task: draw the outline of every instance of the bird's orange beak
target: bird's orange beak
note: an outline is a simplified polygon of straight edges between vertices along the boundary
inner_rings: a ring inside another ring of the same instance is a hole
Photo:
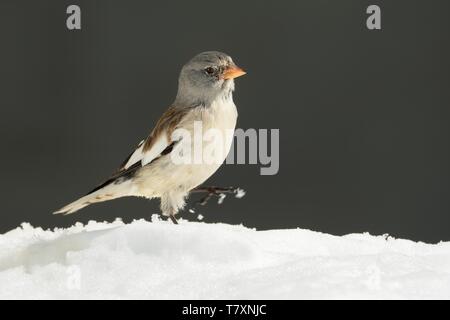
[[[231,66],[225,70],[223,74],[223,79],[227,80],[232,79],[245,75],[246,73],[244,70],[236,66]]]

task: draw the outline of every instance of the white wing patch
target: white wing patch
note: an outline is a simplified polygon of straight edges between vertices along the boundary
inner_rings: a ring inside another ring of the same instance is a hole
[[[164,131],[155,142],[151,148],[151,149],[144,152],[143,151],[144,144],[145,140],[141,141],[136,149],[123,167],[123,169],[127,169],[136,163],[140,161],[142,166],[143,166],[149,163],[161,154],[166,148],[170,144]]]
[[[149,163],[157,157],[169,146],[169,142],[167,138],[166,132],[162,132],[151,148],[151,149],[142,154],[144,155],[143,156],[141,160],[143,166]]]
[[[129,158],[125,165],[124,164],[123,169],[127,169],[131,166],[137,162],[142,160],[143,157],[142,152],[143,147],[145,140],[142,140],[139,144],[137,148],[134,152]]]

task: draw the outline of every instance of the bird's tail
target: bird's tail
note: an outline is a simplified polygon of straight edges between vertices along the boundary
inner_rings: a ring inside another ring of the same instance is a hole
[[[54,214],[61,214],[66,215],[74,213],[87,206],[92,204],[110,200],[131,195],[133,189],[130,180],[119,183],[116,181],[111,181],[100,186],[95,189],[85,196],[73,202],[54,212]]]

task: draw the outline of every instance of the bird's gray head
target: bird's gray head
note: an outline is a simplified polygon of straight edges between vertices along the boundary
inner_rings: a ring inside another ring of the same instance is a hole
[[[202,104],[209,105],[217,99],[225,99],[230,97],[234,88],[234,79],[246,73],[234,63],[230,56],[220,52],[210,51],[201,53],[194,57],[182,68],[179,79],[179,83],[177,97],[175,103],[186,106],[190,106]]]

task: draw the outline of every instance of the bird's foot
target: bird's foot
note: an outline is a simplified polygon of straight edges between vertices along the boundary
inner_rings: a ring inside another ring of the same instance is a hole
[[[209,200],[214,196],[220,197],[219,198],[219,202],[220,204],[226,194],[233,194],[237,197],[240,198],[245,193],[241,188],[231,187],[218,187],[213,186],[209,187],[199,187],[190,191],[193,193],[208,193],[203,197],[194,203],[194,207],[196,205],[202,205],[202,206],[206,205]]]
[[[178,224],[178,222],[174,215],[170,215],[169,217],[174,224]]]

